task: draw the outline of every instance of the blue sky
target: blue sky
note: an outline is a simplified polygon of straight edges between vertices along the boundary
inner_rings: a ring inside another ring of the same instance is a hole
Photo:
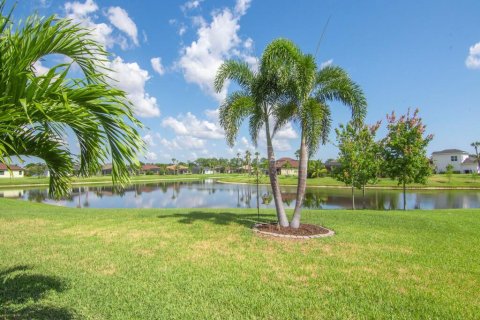
[[[110,1],[92,0],[70,1],[46,0],[20,0],[14,15],[18,19],[36,11],[41,15],[55,14],[69,17],[93,29],[92,36],[102,42],[113,55],[110,67],[115,71],[119,86],[129,93],[140,119],[149,129],[141,132],[150,148],[145,160],[153,162],[168,162],[173,158],[192,161],[197,157],[231,157],[239,151],[253,150],[246,128],[242,128],[236,146],[232,149],[227,147],[216,117],[216,111],[225,94],[215,94],[212,89],[212,80],[219,65],[227,58],[242,59],[254,65],[255,59],[270,41],[279,37],[289,38],[301,47],[304,52],[314,53],[325,22],[331,17],[317,57],[317,64],[330,63],[343,67],[364,90],[369,104],[366,122],[371,123],[385,119],[385,115],[393,110],[404,114],[408,108],[419,108],[428,132],[435,134],[428,151],[450,148],[457,148],[472,152],[469,143],[480,140],[480,21],[480,1],[311,1],[235,0],[215,1],[211,0],[195,1]],[[276,156],[292,156],[299,145],[297,128],[288,125],[275,140]],[[349,120],[349,110],[342,105],[332,104],[334,127]],[[315,157],[324,160],[337,157],[337,150],[332,143],[321,147]],[[39,72],[53,63],[47,59],[36,66]],[[258,150],[265,155],[265,144],[261,139]],[[378,137],[384,137],[385,120]],[[333,129],[330,140],[335,141]]]

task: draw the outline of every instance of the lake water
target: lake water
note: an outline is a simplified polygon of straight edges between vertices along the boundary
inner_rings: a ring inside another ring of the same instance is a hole
[[[0,190],[0,197],[20,198],[25,200],[49,203],[70,207],[113,208],[257,208],[257,185],[228,184],[218,183],[209,179],[202,181],[174,182],[166,182],[139,184],[134,184],[122,190],[117,190],[111,186],[84,186],[74,188],[70,197],[58,201],[48,200],[46,188],[38,189]],[[412,209],[472,208],[480,208],[480,190],[413,190],[407,192],[407,208]],[[304,202],[304,207],[314,209],[351,209],[351,189],[323,188],[307,188],[306,198]],[[401,190],[366,189],[365,208],[382,210],[403,209],[402,194]],[[268,186],[259,186],[260,208],[274,208],[274,203]],[[286,207],[293,208],[295,204],[296,187],[282,187],[282,196]],[[358,209],[364,207],[360,191],[356,195],[356,205]]]

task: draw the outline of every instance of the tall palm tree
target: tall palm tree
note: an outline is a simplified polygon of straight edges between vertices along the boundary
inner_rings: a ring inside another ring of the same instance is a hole
[[[228,145],[233,146],[242,122],[248,118],[250,136],[255,146],[261,129],[265,129],[269,166],[269,175],[278,221],[281,226],[288,226],[288,221],[283,204],[275,166],[275,156],[272,141],[274,134],[271,129],[270,118],[273,114],[281,94],[281,89],[285,75],[283,68],[278,68],[267,60],[263,54],[258,71],[252,71],[246,63],[232,60],[225,61],[218,70],[215,81],[215,89],[220,93],[227,80],[233,80],[240,86],[240,90],[231,93],[226,99],[220,108],[220,123],[225,131]],[[277,41],[273,41],[266,47],[266,52],[277,45]]]
[[[113,182],[123,185],[129,181],[129,166],[138,167],[137,152],[145,148],[137,129],[142,124],[134,117],[131,104],[127,99],[124,92],[108,85],[106,73],[107,54],[103,47],[89,37],[89,31],[67,20],[53,17],[41,18],[35,15],[29,17],[19,24],[13,25],[11,12],[5,16],[5,1],[0,1],[0,162],[10,165],[16,156],[21,162],[25,156],[34,156],[44,160],[50,172],[49,195],[56,197],[63,196],[69,192],[74,163],[79,162],[79,174],[84,177],[98,172],[103,164],[111,157]],[[70,58],[72,62],[54,66],[44,75],[36,74],[34,65],[50,54],[60,54]],[[65,138],[69,133],[73,133],[80,147],[78,158],[69,147]],[[68,73],[72,63],[76,63],[83,72],[84,78],[70,78]]]
[[[297,193],[294,214],[289,226],[296,228],[300,226],[301,209],[305,193],[306,185],[308,157],[317,151],[320,143],[326,143],[330,129],[330,102],[337,101],[351,108],[352,116],[356,122],[360,123],[366,112],[366,100],[361,89],[348,75],[341,67],[329,66],[319,70],[315,61],[315,56],[308,54],[303,54],[299,48],[291,41],[282,38],[277,46],[267,53],[269,61],[276,61],[284,64],[284,68],[289,75],[289,80],[285,83],[288,85],[286,101],[276,109],[276,130],[290,121],[296,122],[299,126],[301,131]]]

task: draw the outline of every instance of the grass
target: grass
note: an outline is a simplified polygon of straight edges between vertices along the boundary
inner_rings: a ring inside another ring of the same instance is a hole
[[[121,209],[72,209],[0,198],[0,319],[281,319],[476,319],[480,311],[480,210],[394,211],[305,211],[304,221],[329,227],[338,232],[334,237],[304,241],[271,240],[253,235],[249,227],[256,218],[255,210],[219,209]],[[262,220],[274,219],[273,211],[262,211]]]
[[[437,174],[430,177],[425,185],[421,184],[412,184],[407,186],[411,188],[480,188],[480,176],[475,179],[474,180],[470,174],[454,174],[450,182],[444,174]],[[323,177],[319,178],[307,179],[307,186],[316,186],[325,187],[329,186],[336,187],[345,186],[345,184],[330,177]],[[223,175],[219,180],[223,182],[250,183],[256,183],[256,177],[245,175]],[[377,184],[373,185],[374,187],[389,188],[401,188],[396,181],[386,178],[380,178]],[[280,184],[285,185],[297,185],[297,176],[278,176]],[[269,184],[269,177],[264,175],[259,178],[260,183]]]
[[[202,179],[217,178],[222,182],[241,183],[256,183],[256,177],[245,174],[217,174],[213,175],[197,174],[189,175],[144,175],[131,177],[132,182],[149,182],[170,180],[175,181],[194,179],[198,180]],[[418,184],[412,184],[407,187],[412,188],[447,188],[451,189],[460,188],[480,188],[480,177],[473,179],[471,175],[467,174],[454,174],[449,182],[447,175],[437,174],[430,177],[426,185]],[[25,178],[7,179],[0,179],[0,188],[4,188],[16,186],[25,186],[48,185],[48,178],[24,177]],[[307,186],[334,187],[344,187],[344,184],[330,177],[323,177],[321,178],[307,179]],[[100,184],[112,184],[111,176],[95,176],[87,178],[74,178],[73,183],[77,185]],[[386,178],[381,178],[375,187],[388,188],[400,188],[396,181]],[[294,176],[278,176],[281,185],[297,185],[297,178]],[[259,180],[261,184],[269,184],[269,180],[268,176],[262,175]]]
[[[134,182],[149,182],[171,180],[177,181],[184,180],[198,180],[226,176],[223,174],[208,175],[200,174],[190,174],[186,175],[148,175],[132,176],[131,179]],[[8,178],[0,179],[0,188],[5,187],[31,185],[33,186],[38,185],[48,185],[49,181],[49,178],[43,177],[25,177],[21,178]],[[77,185],[100,184],[112,184],[111,176],[93,176],[86,178],[80,178],[76,177],[72,179],[72,183]]]

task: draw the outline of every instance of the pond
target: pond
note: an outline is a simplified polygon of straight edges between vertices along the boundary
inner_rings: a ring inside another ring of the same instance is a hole
[[[133,184],[122,190],[117,190],[111,186],[85,186],[73,188],[72,194],[67,198],[56,201],[47,198],[47,188],[33,189],[0,190],[0,197],[8,197],[72,207],[111,208],[257,208],[257,185],[229,184],[219,183],[213,180],[174,182],[164,182],[140,184]],[[407,192],[407,209],[476,208],[480,208],[480,190],[412,190]],[[351,209],[351,190],[334,188],[307,188],[306,198],[304,202],[304,207],[312,209]],[[366,209],[390,210],[403,208],[402,195],[401,190],[367,189],[364,202],[360,192],[356,193],[356,202],[357,208],[362,208],[364,203]],[[261,185],[259,189],[259,200],[261,208],[274,208],[274,204],[269,187]],[[282,187],[282,196],[284,204],[289,208],[295,207],[296,187]]]

